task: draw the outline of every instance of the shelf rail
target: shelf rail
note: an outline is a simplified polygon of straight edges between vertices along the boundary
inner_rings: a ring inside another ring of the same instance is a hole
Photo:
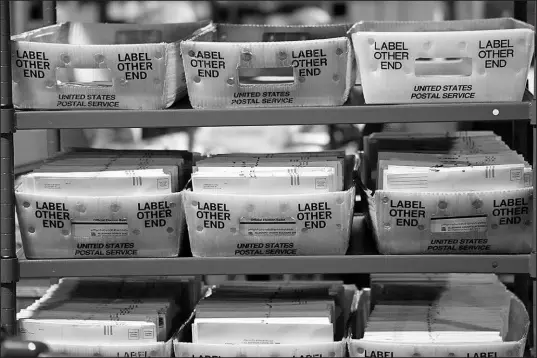
[[[20,260],[21,278],[40,278],[73,276],[80,277],[100,277],[110,275],[110,271],[120,276],[170,276],[179,274],[186,275],[223,275],[246,274],[256,275],[271,274],[335,274],[384,273],[485,273],[523,274],[528,272],[529,255],[384,255],[375,254],[369,255],[321,256],[270,256],[248,257],[215,257],[199,258],[189,257],[167,258],[111,259],[80,259]]]

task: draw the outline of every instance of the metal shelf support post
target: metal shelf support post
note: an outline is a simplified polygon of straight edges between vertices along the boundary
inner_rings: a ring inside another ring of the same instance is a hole
[[[0,64],[1,78],[0,82],[2,118],[0,145],[0,261],[1,265],[0,280],[1,286],[0,290],[1,324],[8,334],[14,335],[16,331],[16,283],[18,279],[18,272],[19,266],[16,254],[14,201],[14,145],[13,141],[14,123],[14,111],[12,101],[11,51],[10,36],[10,12],[9,1],[0,1],[0,21],[1,25],[0,36]]]

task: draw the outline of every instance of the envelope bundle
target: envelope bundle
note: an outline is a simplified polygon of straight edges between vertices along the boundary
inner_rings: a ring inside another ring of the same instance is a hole
[[[74,150],[50,159],[33,172],[22,177],[16,189],[17,209],[25,253],[28,258],[52,258],[147,257],[178,256],[181,236],[184,224],[180,203],[180,192],[190,176],[193,157],[192,153],[181,151],[152,151]]]
[[[422,344],[433,343],[443,344],[468,343],[490,343],[501,342],[506,338],[508,331],[511,296],[503,284],[493,275],[446,274],[448,275],[408,275],[401,277],[394,275],[381,277],[373,275],[371,284],[380,284],[385,289],[369,316],[363,340],[370,341]]]
[[[529,316],[524,304],[512,293],[508,291],[494,274],[372,274],[371,279],[371,292],[372,312],[369,308],[364,315],[366,318],[365,329],[355,334],[358,339],[349,339],[349,352],[351,357],[410,357],[414,356],[441,357],[523,357],[529,328]]]
[[[525,253],[531,251],[533,169],[522,156],[512,150],[495,133],[484,131],[430,134],[408,133],[379,133],[369,136],[365,142],[366,159],[370,174],[369,187],[378,189],[370,200],[370,211],[380,251],[387,254],[446,253]]]
[[[344,152],[334,151],[327,152],[260,154],[251,153],[223,154],[213,156],[197,162],[192,176],[193,190],[197,192],[204,192],[216,194],[303,194],[324,193],[344,190]]]
[[[43,297],[27,308],[18,313],[19,333],[23,339],[43,342],[52,346],[69,344],[82,347],[94,345],[98,346],[134,344],[152,344],[169,340],[177,324],[176,320],[189,314],[188,308],[192,303],[194,289],[190,278],[147,277],[149,278],[63,278],[57,285],[53,285]]]
[[[340,255],[346,253],[350,232],[350,224],[354,202],[354,187],[350,173],[354,166],[354,158],[345,157],[344,152],[331,151],[327,152],[264,154],[245,153],[218,155],[197,162],[192,175],[192,191],[184,191],[184,204],[193,256],[249,256]],[[329,236],[333,239],[329,243],[325,238]]]
[[[192,325],[192,342],[199,344],[298,344],[326,342],[333,342],[342,335],[343,305],[343,286],[341,282],[315,282],[289,282],[285,283],[271,282],[252,282],[233,284],[234,283],[219,285],[210,296],[199,303],[196,309],[196,315]]]
[[[117,195],[122,196],[178,192],[183,188],[189,178],[192,168],[192,153],[181,151],[153,150],[149,151],[139,150],[110,150],[76,149],[49,159],[41,166],[29,174],[23,177],[24,186],[27,191],[61,196],[66,195],[98,195],[102,196]]]
[[[532,169],[522,156],[509,148],[500,137],[489,131],[466,131],[450,133],[400,133],[388,132],[371,134],[365,141],[365,149],[371,176],[370,187],[382,190],[405,191],[452,191],[524,188],[532,185]]]

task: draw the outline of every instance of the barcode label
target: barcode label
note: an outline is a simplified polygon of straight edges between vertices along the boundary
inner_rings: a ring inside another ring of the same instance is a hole
[[[103,327],[104,332],[104,336],[112,336],[113,334],[113,326],[109,325],[107,325]]]
[[[297,169],[289,169],[288,172],[290,176],[291,184],[291,186],[299,186],[300,184],[300,177],[296,170]]]
[[[133,186],[141,186],[143,185],[143,181],[142,177],[138,176],[136,177],[132,177],[132,180]]]
[[[487,166],[485,169],[485,177],[486,179],[490,179],[495,178],[495,167],[493,166]]]

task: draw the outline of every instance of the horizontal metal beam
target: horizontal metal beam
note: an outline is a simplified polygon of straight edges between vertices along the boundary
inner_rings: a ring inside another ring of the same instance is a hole
[[[191,258],[177,258],[95,259],[20,260],[20,278],[61,277],[122,276],[195,275],[258,274],[287,274],[350,273],[509,273],[528,273],[530,255],[415,255],[396,256],[375,255],[358,255],[352,256],[267,257]]]
[[[348,103],[339,107],[298,107],[276,108],[244,108],[213,110],[193,110],[186,98],[171,109],[142,111],[138,110],[85,110],[63,111],[16,111],[16,126],[17,130],[32,129],[116,128],[128,127],[133,128],[156,128],[244,126],[307,125],[390,123],[456,122],[530,120],[531,96],[528,92],[523,102],[491,103],[458,103],[379,105],[366,105],[360,91],[356,88]]]
[[[537,254],[536,252],[532,252],[529,263],[529,270],[530,278],[531,276],[534,280],[537,276],[537,261],[536,263],[537,258]]]

